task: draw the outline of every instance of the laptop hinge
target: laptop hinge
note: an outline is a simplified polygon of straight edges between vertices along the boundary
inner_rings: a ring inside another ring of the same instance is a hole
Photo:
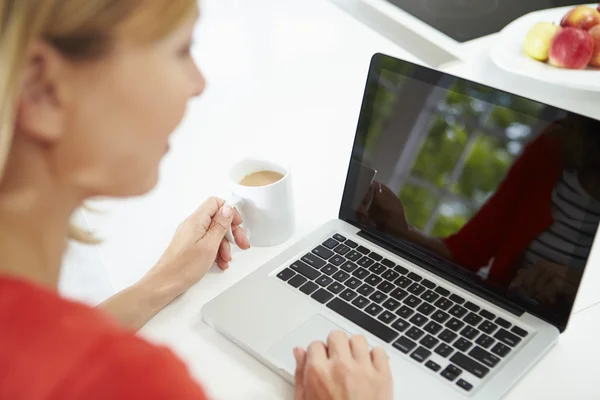
[[[397,255],[410,261],[429,272],[466,290],[474,295],[482,298],[489,302],[518,317],[522,316],[526,310],[521,307],[484,288],[480,287],[455,273],[440,268],[433,265],[428,261],[417,255],[400,248],[385,240],[366,231],[360,230],[358,235],[383,248]]]

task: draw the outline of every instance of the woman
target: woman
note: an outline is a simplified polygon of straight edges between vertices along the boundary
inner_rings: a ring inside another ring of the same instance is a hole
[[[206,394],[190,377],[183,364],[166,349],[152,346],[134,334],[149,318],[203,277],[215,261],[224,270],[231,259],[229,244],[224,239],[225,231],[233,225],[237,245],[246,250],[250,245],[239,226],[242,219],[219,199],[210,199],[181,224],[170,246],[154,268],[136,285],[106,301],[98,310],[60,298],[56,290],[66,238],[87,238],[83,232],[68,226],[72,213],[91,197],[104,196],[124,197],[144,194],[157,183],[159,162],[167,150],[169,134],[182,119],[188,99],[203,93],[204,81],[190,54],[190,42],[198,12],[195,0],[0,0],[0,199],[0,399],[206,399]],[[297,399],[346,399],[352,393],[356,399],[390,399],[392,387],[388,361],[382,349],[370,351],[363,337],[347,337],[339,332],[331,334],[327,343],[315,342],[307,350],[295,349],[298,364],[296,392]]]

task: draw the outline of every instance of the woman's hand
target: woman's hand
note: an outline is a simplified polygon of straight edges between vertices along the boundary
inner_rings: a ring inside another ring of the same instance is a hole
[[[327,341],[327,345],[319,341],[312,343],[306,351],[299,349],[294,350],[297,366],[295,377],[295,400],[391,400],[393,396],[393,385],[388,356],[382,348],[376,348],[370,351],[366,340],[363,336],[353,336],[350,340],[344,332],[337,331],[330,334]]]
[[[574,279],[569,279],[569,267],[565,265],[561,265],[542,260],[529,267],[520,269],[517,273],[516,277],[509,286],[509,290],[513,291],[520,290],[524,292],[529,296],[547,304],[554,304],[562,293],[570,293],[572,288],[576,287],[577,282],[570,282]]]
[[[363,224],[400,237],[404,237],[410,229],[405,215],[405,211],[401,201],[397,195],[392,192],[387,186],[375,181],[371,186],[367,195],[357,211],[357,217],[359,222]]]
[[[250,247],[249,241],[241,227],[242,219],[235,209],[228,207],[224,207],[225,201],[218,198],[210,198],[202,204],[200,208],[182,222],[178,228],[169,246],[154,268],[148,273],[149,277],[159,276],[161,280],[172,283],[182,293],[203,278],[215,262],[223,270],[229,269],[229,263],[232,259],[230,244],[224,237],[231,226],[237,246],[244,250]]]

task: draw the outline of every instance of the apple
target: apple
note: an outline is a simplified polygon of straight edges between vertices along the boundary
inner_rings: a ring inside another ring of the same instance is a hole
[[[594,40],[589,32],[571,27],[567,27],[558,32],[555,37],[550,48],[549,57],[550,64],[557,67],[572,69],[582,69],[586,67],[590,61],[594,52]]]
[[[532,27],[526,36],[524,44],[524,49],[527,54],[534,59],[541,61],[547,61],[549,56],[549,50],[553,40],[556,35],[562,28],[549,22],[539,22]]]
[[[585,30],[589,30],[594,26],[600,24],[600,12],[596,9],[586,6],[577,6],[571,10],[565,15],[561,21],[560,25],[563,27],[570,27],[579,28]]]
[[[595,67],[600,67],[600,25],[597,25],[588,31],[592,37],[594,44],[594,49],[592,57],[590,61],[589,65]]]

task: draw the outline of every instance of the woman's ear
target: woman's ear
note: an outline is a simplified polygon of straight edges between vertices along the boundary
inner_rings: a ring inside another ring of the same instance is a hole
[[[27,135],[30,139],[49,144],[60,140],[65,128],[65,106],[64,97],[66,86],[65,82],[67,65],[63,57],[53,48],[48,44],[42,41],[37,41],[32,46],[27,56],[21,89],[17,99],[17,113],[16,118],[17,134]]]

